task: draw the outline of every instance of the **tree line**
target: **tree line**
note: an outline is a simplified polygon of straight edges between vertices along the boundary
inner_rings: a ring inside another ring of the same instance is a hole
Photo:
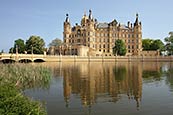
[[[142,44],[143,50],[147,51],[152,50],[159,50],[161,52],[167,52],[167,55],[172,55],[173,53],[173,32],[169,32],[169,35],[165,38],[164,39],[165,44],[159,39],[154,40],[152,39],[144,39],[142,40]]]
[[[30,53],[39,54],[43,54],[45,50],[46,51],[44,39],[43,39],[39,36],[30,36],[29,39],[25,41],[21,39],[18,39],[14,41],[14,46],[10,48],[9,53],[16,53],[16,50],[19,53],[23,53],[32,54]],[[160,52],[165,51],[170,55],[173,54],[173,32],[169,32],[169,33],[168,37],[164,38],[165,44],[159,39],[153,40],[155,39],[146,38],[148,39],[143,39],[142,42],[143,51],[154,51],[159,50]],[[122,39],[117,39],[113,48],[113,54],[115,55],[119,55],[121,56],[126,54],[127,50],[125,44]],[[49,47],[53,47],[57,48],[62,44],[62,40],[58,38],[56,38],[49,43]],[[0,52],[3,53],[3,51]]]
[[[46,52],[47,50],[45,46],[45,42],[44,39],[39,36],[30,36],[28,40],[26,40],[26,42],[22,39],[20,38],[14,41],[14,46],[9,49],[9,53],[17,53],[15,52],[29,54],[35,53],[33,54],[43,54],[45,50]],[[53,40],[52,41],[49,45],[49,47],[53,46],[56,47],[62,44],[62,40],[58,38],[57,38]]]
[[[45,43],[43,39],[39,36],[30,36],[28,40],[26,40],[26,42],[22,39],[18,39],[14,41],[14,46],[9,49],[9,53],[16,53],[16,52],[20,53],[24,53],[31,54],[31,53],[38,54],[43,54],[46,49],[45,47]]]

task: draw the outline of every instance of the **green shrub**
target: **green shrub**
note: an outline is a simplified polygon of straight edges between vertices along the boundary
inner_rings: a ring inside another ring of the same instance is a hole
[[[27,97],[22,94],[22,90],[23,90],[27,88],[38,87],[46,87],[46,89],[49,85],[50,79],[51,74],[49,69],[41,66],[34,66],[26,64],[9,64],[5,65],[0,65],[0,115],[46,115],[46,113],[45,109],[42,104],[36,101],[34,101]]]

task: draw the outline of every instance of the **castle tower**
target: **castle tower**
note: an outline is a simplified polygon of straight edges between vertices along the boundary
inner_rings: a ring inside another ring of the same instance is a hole
[[[88,33],[87,38],[89,39],[87,41],[89,42],[87,43],[89,48],[95,48],[95,42],[94,44],[95,40],[95,28],[94,27],[95,23],[94,19],[92,15],[92,11],[90,10],[89,9],[89,14],[87,22],[86,29]]]
[[[139,16],[140,15],[136,14],[136,19],[134,25],[134,38],[135,42],[134,42],[136,46],[135,51],[138,55],[141,50],[142,52],[142,25],[140,21],[139,23]]]
[[[65,45],[68,45],[69,41],[69,36],[71,33],[71,27],[70,23],[69,16],[70,15],[66,14],[66,18],[64,24],[64,28],[63,37],[64,43],[68,43]]]
[[[81,22],[81,26],[84,27],[86,26],[88,18],[86,15],[86,12],[85,12],[82,18]]]

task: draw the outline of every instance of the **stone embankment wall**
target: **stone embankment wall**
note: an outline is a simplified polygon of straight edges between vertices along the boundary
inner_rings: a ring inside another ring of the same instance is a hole
[[[125,56],[106,56],[108,57],[102,56],[104,57],[100,56],[96,57],[90,56],[83,57],[79,56],[46,56],[45,61],[48,62],[66,62],[70,61],[79,62],[111,62],[122,61],[129,62],[142,61],[140,62],[145,61],[164,61],[162,62],[166,61],[164,62],[169,61],[173,61],[173,56],[146,56],[148,57],[144,56],[127,56],[129,57]]]

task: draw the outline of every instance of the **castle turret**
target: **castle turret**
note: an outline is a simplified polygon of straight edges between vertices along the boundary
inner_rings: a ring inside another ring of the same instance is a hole
[[[139,18],[138,14],[136,14],[136,15],[136,19],[134,25],[134,31],[142,32],[141,31],[141,21],[140,23],[138,18]]]
[[[83,27],[85,27],[87,24],[88,17],[87,17],[85,12],[83,18],[82,16],[81,25]]]
[[[69,16],[70,15],[66,14],[66,18],[64,24],[64,32],[63,33],[64,37],[63,35],[64,41],[64,43],[69,43],[69,36],[71,33],[71,27],[70,23]]]
[[[95,42],[94,44],[95,40],[95,21],[92,15],[92,11],[90,10],[89,9],[89,14],[87,22],[87,26],[86,26],[88,34],[89,33],[87,37],[88,41],[87,39],[88,43],[88,47],[93,48],[95,48]]]
[[[90,9],[89,11],[89,17],[87,23],[88,21],[88,29],[93,30],[91,31],[95,30],[94,25],[95,25],[95,21],[92,15],[92,11]]]
[[[136,49],[135,47],[135,51],[139,56],[139,52],[142,51],[142,26],[140,21],[139,23],[139,17],[137,13],[136,15],[136,19],[134,25],[134,29],[133,27],[134,31],[134,38],[135,42],[134,42],[136,46],[135,45]]]

